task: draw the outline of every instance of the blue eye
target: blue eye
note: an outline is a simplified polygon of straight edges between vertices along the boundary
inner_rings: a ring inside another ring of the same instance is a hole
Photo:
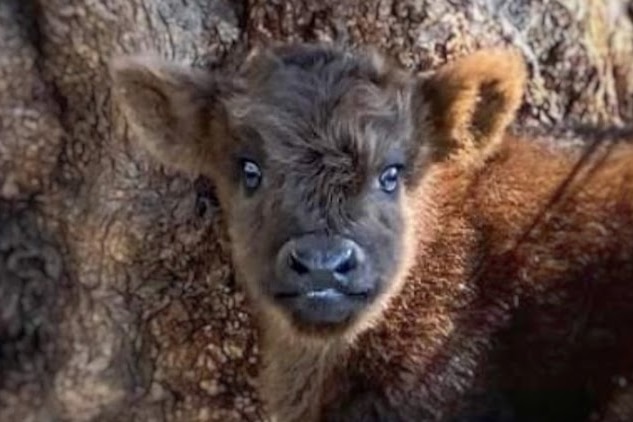
[[[242,163],[242,176],[244,185],[246,189],[252,191],[258,188],[261,182],[262,176],[261,170],[259,166],[254,162],[249,160],[244,160]]]
[[[401,168],[402,166],[392,165],[387,167],[386,167],[380,175],[378,180],[379,180],[380,187],[384,192],[389,193],[393,193],[397,188],[399,183]]]

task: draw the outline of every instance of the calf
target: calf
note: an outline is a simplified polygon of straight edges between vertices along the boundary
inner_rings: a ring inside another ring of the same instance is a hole
[[[145,147],[162,163],[193,173],[210,175],[227,220],[235,269],[246,288],[263,329],[261,392],[273,417],[281,421],[380,421],[498,420],[587,420],[591,412],[598,416],[633,372],[633,146],[618,131],[519,135],[508,129],[521,102],[527,72],[520,56],[512,50],[483,50],[415,78],[394,66],[375,52],[346,50],[322,45],[291,45],[252,54],[237,75],[223,75],[143,57],[121,57],[113,63],[114,90],[127,117]]]

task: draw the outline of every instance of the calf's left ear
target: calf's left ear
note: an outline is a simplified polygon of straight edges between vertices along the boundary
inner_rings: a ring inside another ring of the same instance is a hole
[[[437,70],[421,77],[417,84],[416,91],[414,95],[416,118],[422,143],[428,141],[434,160],[443,160],[449,158],[468,163],[480,162],[492,152],[501,140],[508,126],[514,119],[523,95],[527,74],[524,60],[517,51],[508,49],[483,49],[441,67]]]
[[[207,172],[212,162],[215,138],[222,136],[217,129],[224,115],[220,100],[230,89],[230,83],[221,80],[219,76],[206,71],[165,61],[156,57],[142,56],[122,56],[114,59],[110,67],[113,84],[113,92],[116,99],[132,128],[138,133],[140,142],[154,157],[167,166],[194,173]]]

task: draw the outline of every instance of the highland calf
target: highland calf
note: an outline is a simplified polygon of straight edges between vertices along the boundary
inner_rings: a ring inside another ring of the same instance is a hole
[[[619,388],[633,381],[633,144],[619,131],[518,135],[509,130],[522,99],[527,72],[520,56],[511,50],[483,50],[415,78],[373,53],[312,45],[278,47],[251,56],[237,75],[222,75],[139,57],[121,57],[113,63],[114,89],[126,114],[146,148],[166,165],[211,176],[227,220],[235,269],[260,317],[263,333],[261,391],[274,418],[280,421],[431,421],[450,420],[585,421],[603,414]]]

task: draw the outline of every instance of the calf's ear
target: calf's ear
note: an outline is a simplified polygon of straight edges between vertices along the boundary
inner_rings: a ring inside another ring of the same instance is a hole
[[[161,60],[155,57],[145,56],[120,56],[113,60],[110,67],[115,98],[143,146],[161,163],[175,168],[193,173],[206,172],[211,164],[214,138],[222,136],[221,130],[224,113],[221,106],[221,99],[230,89],[230,84],[210,72]]]
[[[507,49],[483,49],[441,67],[420,77],[414,95],[416,118],[422,143],[428,142],[435,160],[453,159],[470,164],[483,161],[495,148],[500,142],[508,126],[514,119],[523,96],[527,73],[524,60],[518,51]]]

